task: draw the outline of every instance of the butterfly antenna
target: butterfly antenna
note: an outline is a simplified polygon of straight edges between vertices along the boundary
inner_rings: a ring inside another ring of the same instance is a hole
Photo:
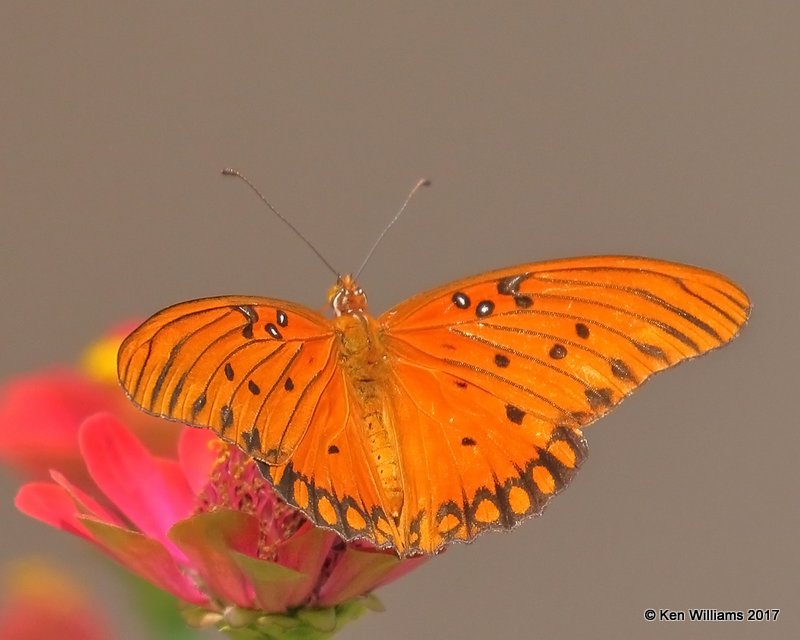
[[[370,249],[358,270],[357,270],[353,278],[357,280],[363,270],[378,246],[387,232],[402,214],[411,200],[419,189],[424,186],[431,186],[431,180],[424,178],[418,181],[409,193],[401,207],[392,219],[386,226],[380,234]]]
[[[230,168],[224,168],[221,172],[223,175],[236,177],[242,180],[262,201],[271,211],[295,233],[317,256],[334,275],[339,279],[340,274],[324,257],[310,241],[287,219],[282,215],[246,177],[238,171]]]

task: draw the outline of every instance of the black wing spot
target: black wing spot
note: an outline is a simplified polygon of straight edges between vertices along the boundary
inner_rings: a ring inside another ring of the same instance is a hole
[[[574,470],[566,468],[551,452],[544,448],[536,447],[538,457],[532,467],[532,469],[538,466],[544,467],[549,472],[553,479],[554,483],[554,493],[560,491],[569,481],[572,475],[574,475]]]
[[[669,365],[669,360],[664,350],[657,346],[652,344],[638,342],[634,341],[634,344],[638,350],[648,356],[653,357]]]
[[[258,321],[259,317],[255,309],[249,305],[238,305],[231,308],[243,314],[247,322],[247,323],[242,329],[242,335],[247,339],[253,339],[253,324]]]
[[[277,324],[281,327],[286,327],[288,324],[288,318],[285,312],[279,309],[276,312],[276,318]]]
[[[518,274],[501,279],[497,284],[497,290],[499,294],[512,296],[517,307],[523,309],[527,309],[533,305],[533,299],[528,295],[518,293],[520,285],[530,274]]]
[[[476,442],[473,438],[469,437],[463,437],[460,443],[464,446],[475,446]]]
[[[457,292],[453,294],[451,299],[453,303],[457,308],[462,309],[467,309],[471,305],[471,301],[469,297],[465,293],[461,292]]]
[[[152,391],[150,407],[154,407],[157,399],[166,380],[167,375],[173,364],[175,359],[187,338],[185,337],[171,349],[169,357],[163,367],[157,379]]]
[[[498,293],[504,295],[511,295],[516,297],[519,293],[520,284],[530,276],[524,273],[506,277],[498,281],[497,288]]]
[[[329,454],[338,454],[340,451],[337,445],[330,445],[327,450]]]
[[[192,413],[192,419],[202,410],[206,403],[207,398],[205,393],[203,393],[193,402],[191,411]]]
[[[611,389],[607,388],[595,389],[589,388],[585,390],[586,398],[592,410],[596,411],[600,409],[612,406],[613,398]]]
[[[232,424],[233,420],[233,411],[231,407],[227,405],[223,405],[220,410],[222,429],[223,432]]]
[[[509,497],[509,493],[512,485],[516,486],[527,493],[529,493],[519,486],[519,482],[512,478],[510,478],[501,485],[495,478],[494,497],[493,502],[499,510],[500,515],[497,521],[506,529],[513,528],[521,515],[525,515],[528,511],[518,514],[511,508]],[[533,502],[532,496],[528,495],[531,506]]]
[[[295,493],[294,489],[296,480],[300,480],[308,488],[311,493],[305,478],[300,476],[293,468],[291,462],[288,462],[285,466],[282,474],[278,482],[275,486],[281,496],[285,497],[286,500],[290,502],[295,500]],[[267,463],[263,463],[267,466]]]
[[[570,419],[575,422],[578,426],[582,426],[592,421],[594,417],[591,413],[582,411],[573,411],[568,414]]]
[[[248,452],[257,451],[261,449],[260,433],[256,427],[253,427],[251,431],[246,431],[242,432],[242,438]]]
[[[270,336],[276,339],[282,339],[282,335],[275,325],[272,323],[268,323],[265,325],[265,329],[269,334]]]
[[[495,354],[494,361],[497,366],[501,368],[505,368],[509,366],[511,360],[506,356],[502,354]]]
[[[585,339],[589,338],[590,333],[589,329],[587,325],[583,323],[576,323],[575,326],[576,333],[580,338]]]
[[[168,408],[169,413],[173,414],[178,401],[182,392],[183,387],[186,378],[186,374],[184,373],[173,390],[169,403]]]
[[[231,308],[243,314],[246,319],[249,323],[254,323],[258,321],[259,317],[256,311],[253,306],[249,305],[238,305]]]
[[[484,318],[489,316],[493,312],[495,308],[495,304],[490,300],[483,300],[477,304],[476,308],[475,313],[478,318]]]
[[[575,454],[574,472],[578,469],[588,456],[588,447],[586,441],[578,431],[573,428],[560,426],[555,429],[552,434],[548,443],[548,448],[556,441],[562,441],[569,445]]]
[[[619,379],[634,382],[636,381],[629,367],[622,359],[610,359],[610,365],[612,374]]]
[[[567,350],[565,346],[560,344],[556,344],[549,350],[549,356],[553,359],[559,360],[565,358],[567,354]]]
[[[250,392],[254,395],[259,395],[261,391],[260,387],[252,380],[248,380],[248,388]]]
[[[226,363],[224,368],[224,372],[226,377],[228,381],[233,381],[234,377],[234,371],[232,366],[230,363]]]
[[[287,391],[291,391],[294,389],[294,385],[293,381],[291,377],[287,377],[284,383],[284,389]]]
[[[521,294],[514,296],[514,301],[516,306],[521,309],[525,309],[530,308],[533,304],[533,300],[531,296]]]
[[[701,349],[697,342],[687,335],[669,324],[651,318],[650,323],[694,350],[700,354]]]
[[[509,404],[506,407],[506,415],[508,419],[512,422],[516,424],[521,425],[526,412],[513,405]]]
[[[270,467],[263,460],[253,459],[260,473],[265,480],[271,481]]]
[[[390,531],[386,526],[389,522],[384,510],[378,506],[374,506],[369,514],[369,520],[372,524],[375,530],[380,532],[386,535],[390,535]],[[393,516],[391,519],[397,521]]]
[[[435,517],[435,523],[440,526],[446,517],[451,516],[456,521],[445,531],[440,531],[440,535],[446,540],[452,539],[459,530],[460,530],[464,523],[464,514],[461,508],[453,501],[449,501],[440,505]]]
[[[410,537],[412,541],[418,541],[421,535],[421,524],[424,513],[421,509],[416,516],[411,520],[409,527]]]

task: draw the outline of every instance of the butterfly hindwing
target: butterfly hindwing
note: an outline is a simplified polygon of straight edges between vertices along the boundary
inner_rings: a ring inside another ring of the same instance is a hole
[[[334,376],[320,400],[315,415],[314,428],[310,429],[287,463],[270,467],[264,470],[277,491],[286,501],[302,510],[316,525],[334,530],[346,540],[366,538],[378,547],[398,546],[401,536],[395,523],[383,507],[386,501],[383,489],[376,480],[376,473],[361,418],[352,406],[344,376],[340,373]]]
[[[573,422],[556,424],[509,412],[507,401],[481,386],[468,383],[462,376],[398,357],[395,367],[396,388],[395,401],[399,448],[405,472],[404,517],[401,528],[406,534],[409,548],[405,553],[431,553],[453,541],[467,541],[488,529],[510,529],[526,517],[540,513],[549,500],[568,484],[586,456],[585,441]]]
[[[267,462],[277,463],[287,459],[305,434],[320,397],[334,372],[333,335],[330,325],[324,318],[299,305],[265,298],[230,296],[197,300],[172,306],[146,321],[125,340],[119,351],[118,368],[121,383],[132,400],[148,413],[196,426],[210,427],[223,437]]]

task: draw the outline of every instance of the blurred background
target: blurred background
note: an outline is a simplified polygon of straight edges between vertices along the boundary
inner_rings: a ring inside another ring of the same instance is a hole
[[[793,2],[551,3],[245,3],[173,2],[148,5],[29,3],[5,2],[0,23],[0,220],[2,378],[76,360],[85,346],[117,322],[146,315],[179,300],[226,293],[264,294],[321,308],[333,276],[240,182],[218,175],[225,165],[241,169],[340,271],[354,270],[418,177],[432,178],[382,244],[361,278],[375,312],[447,280],[522,262],[586,254],[637,254],[696,264],[725,273],[744,287],[755,302],[750,324],[730,347],[662,375],[589,431],[590,458],[568,490],[537,520],[454,549],[378,593],[388,611],[370,615],[341,633],[351,639],[524,637],[797,638],[798,530],[796,381],[798,292],[797,203],[800,196],[800,9]],[[76,572],[125,640],[149,639],[114,571],[88,545],[18,514],[11,503],[21,478],[5,470],[0,481],[0,567],[21,554],[43,554]],[[644,609],[781,608],[777,622],[644,622]]]

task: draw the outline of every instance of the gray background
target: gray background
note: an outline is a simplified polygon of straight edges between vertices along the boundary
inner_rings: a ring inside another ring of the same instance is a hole
[[[341,635],[347,638],[621,637],[798,638],[798,498],[796,401],[800,55],[799,13],[795,2],[441,3],[162,3],[136,8],[121,4],[4,2],[0,24],[0,189],[3,377],[74,359],[86,343],[119,319],[145,315],[178,300],[229,292],[269,295],[320,307],[333,278],[307,248],[268,213],[244,186],[217,174],[226,164],[242,169],[341,271],[352,270],[420,175],[434,179],[387,238],[361,279],[375,312],[447,280],[521,262],[583,254],[632,253],[698,264],[729,274],[749,292],[755,305],[750,324],[730,347],[663,375],[587,432],[591,457],[572,485],[539,519],[452,550],[379,593],[389,610],[366,618]],[[92,581],[126,639],[147,637],[131,616],[109,571],[84,544],[17,515],[10,504],[16,482],[6,475],[2,483],[2,559],[31,551],[51,553]],[[647,607],[781,608],[780,620],[768,623],[644,623]]]

